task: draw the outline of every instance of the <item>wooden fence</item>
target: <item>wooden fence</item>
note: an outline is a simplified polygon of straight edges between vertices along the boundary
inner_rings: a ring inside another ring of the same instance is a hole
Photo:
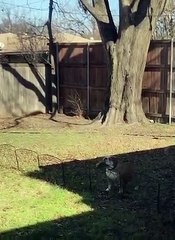
[[[12,53],[2,53],[0,56],[0,107],[0,117],[18,116],[22,116],[36,112],[41,112],[45,113],[49,107],[50,91],[50,87],[48,82],[50,73],[49,72],[49,67],[44,61],[40,61],[34,64],[30,54]],[[32,60],[32,65],[31,63],[27,60]],[[41,54],[44,55],[44,53]]]
[[[91,44],[64,44],[58,45],[58,54],[57,58],[59,75],[58,76],[58,93],[59,105],[65,113],[70,113],[74,111],[74,107],[72,102],[73,98],[76,99],[78,95],[81,100],[84,111],[89,115],[96,115],[102,109],[105,98],[105,93],[107,82],[107,72],[105,58],[105,54],[101,43]],[[142,101],[145,114],[150,118],[166,122],[169,114],[169,86],[170,64],[170,41],[152,41],[149,49],[143,81]],[[175,61],[174,59],[173,68],[173,82],[172,113],[172,117],[175,118]]]
[[[29,63],[26,58],[31,56],[19,53],[5,54],[0,54],[0,116],[21,116],[36,111],[46,112],[51,110],[51,104],[53,107],[53,99],[58,101],[59,109],[63,109],[64,113],[73,114],[76,110],[75,101],[82,104],[83,111],[89,116],[96,116],[103,107],[107,82],[107,72],[105,58],[105,54],[101,43],[81,44],[65,44],[57,45],[57,83],[51,83],[51,70],[49,65],[43,59],[47,59],[47,54],[40,59],[43,60],[34,65]],[[143,81],[142,101],[145,114],[149,117],[164,122],[168,120],[169,112],[169,100],[170,90],[169,86],[170,72],[170,41],[152,41],[150,45]],[[174,57],[173,70],[173,83],[172,106],[172,116],[175,120],[175,59]],[[174,48],[174,56],[175,54],[175,46]]]

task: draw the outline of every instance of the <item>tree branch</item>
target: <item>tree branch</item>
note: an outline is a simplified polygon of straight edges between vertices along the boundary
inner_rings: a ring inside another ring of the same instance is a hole
[[[108,0],[106,0],[105,3],[106,9],[110,22],[114,25],[113,19],[109,5],[109,4]]]
[[[120,36],[123,29],[124,29],[128,28],[131,24],[131,18],[132,14],[131,9],[131,5],[135,4],[136,1],[139,1],[137,0],[119,0],[119,20],[120,18],[119,23],[119,32],[118,30],[119,36]]]
[[[130,5],[131,10],[132,12],[137,11],[138,6],[139,2],[138,0],[132,0],[132,1]]]
[[[148,17],[150,22],[150,29],[152,32],[152,25],[155,25],[156,20],[162,13],[170,2],[172,0],[164,0],[160,1],[150,0],[132,0],[131,4],[130,5],[130,24],[132,24],[136,26],[140,24],[146,17]],[[127,2],[127,0],[120,0],[120,2]],[[129,3],[129,0],[128,1]]]
[[[148,14],[148,10],[150,7],[151,0],[141,0],[138,2],[137,11],[133,13],[134,15],[134,24],[135,26],[139,25]]]
[[[95,6],[91,6],[88,2],[87,0],[80,0],[80,2],[83,6],[86,10],[87,9],[88,12],[97,20],[99,20],[99,13],[96,8],[95,5],[97,4],[92,4]]]
[[[94,17],[96,19],[99,30],[101,37],[102,40],[106,47],[107,49],[113,43],[115,43],[117,38],[117,32],[110,9],[108,0],[97,0],[92,2],[93,5],[90,5],[87,0],[80,0],[80,1],[83,5]]]

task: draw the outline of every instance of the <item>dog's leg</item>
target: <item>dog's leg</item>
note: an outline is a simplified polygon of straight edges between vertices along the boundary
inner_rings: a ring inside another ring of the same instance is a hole
[[[105,191],[107,192],[111,191],[112,185],[112,181],[111,183],[110,179],[107,179],[108,183],[108,186]]]
[[[124,192],[124,183],[122,179],[120,177],[119,186],[119,194],[123,194]]]

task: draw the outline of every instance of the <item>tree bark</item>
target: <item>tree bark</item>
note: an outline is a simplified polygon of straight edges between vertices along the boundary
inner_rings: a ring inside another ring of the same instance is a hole
[[[148,122],[143,111],[141,98],[142,86],[142,82],[147,56],[149,46],[153,30],[154,30],[157,18],[164,10],[169,0],[119,0],[120,21],[118,31],[115,26],[109,6],[108,0],[97,0],[94,2],[92,7],[87,0],[80,0],[83,5],[92,15],[96,19],[103,44],[106,50],[109,75],[109,82],[107,92],[107,100],[105,106],[104,116],[102,118],[102,122],[106,125],[110,125],[124,122],[128,123],[143,122]]]
[[[123,30],[122,36],[118,39],[116,43],[111,46],[108,51],[109,60],[111,63],[111,77],[110,94],[107,112],[106,115],[105,124],[113,124],[123,122],[131,123],[136,122],[146,122],[147,120],[144,113],[142,109],[141,95],[142,87],[142,81],[146,62],[149,45],[151,37],[151,31],[149,31],[150,24],[148,20],[142,23],[142,26],[137,27],[133,26],[128,27],[124,32]]]
[[[51,103],[51,107],[50,111],[51,115],[50,117],[51,119],[55,116],[58,109],[57,98],[57,90],[56,73],[56,59],[55,48],[53,36],[52,29],[52,22],[53,8],[54,0],[50,0],[49,3],[49,10],[48,19],[46,23],[48,29],[49,43],[49,53],[50,71],[50,76],[51,92],[52,96]]]

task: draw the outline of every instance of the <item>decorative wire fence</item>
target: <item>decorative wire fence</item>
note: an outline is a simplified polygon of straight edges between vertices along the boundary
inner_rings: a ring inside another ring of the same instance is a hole
[[[106,180],[105,169],[96,169],[96,163],[101,159],[75,160],[75,159],[64,161],[55,156],[47,154],[39,154],[32,150],[20,148],[15,148],[15,146],[7,144],[0,144],[0,166],[10,170],[14,169],[29,177],[43,181],[66,188],[68,190],[78,193],[84,193],[88,191],[93,192],[98,192],[97,197],[103,199],[104,199],[104,195],[99,195],[99,191],[103,191],[106,187]],[[174,161],[174,153],[172,156],[163,154],[164,149],[157,149],[157,150],[137,152],[130,154],[124,154],[123,156],[119,156],[120,160],[127,160],[134,161],[137,168],[137,173],[132,188],[132,197],[135,199],[132,204],[144,207],[148,206],[152,209],[157,209],[158,214],[164,210],[165,210],[170,212],[174,220],[175,208],[175,188],[174,184],[175,178],[174,172],[175,168]],[[138,187],[138,191],[134,191],[134,187]]]
[[[69,188],[73,190],[82,189],[91,191],[95,189],[97,185],[101,188],[101,190],[105,188],[106,182],[105,175],[100,168],[97,172],[95,165],[97,162],[94,158],[94,160],[70,160],[64,161],[55,156],[47,154],[39,154],[35,151],[23,148],[15,148],[15,146],[8,144],[0,144],[0,166],[9,169],[15,169],[32,178],[43,180],[53,184],[55,184]],[[97,184],[98,179],[100,179],[99,183]]]

